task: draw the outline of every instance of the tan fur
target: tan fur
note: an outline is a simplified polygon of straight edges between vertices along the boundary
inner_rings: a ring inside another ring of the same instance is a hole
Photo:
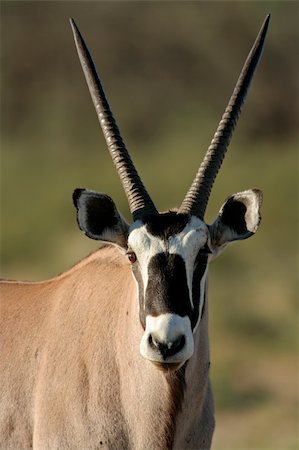
[[[209,449],[213,430],[213,407],[208,378],[209,358],[207,320],[207,307],[195,338],[196,351],[185,369],[185,389],[178,373],[166,374],[142,357],[139,352],[139,344],[143,332],[138,315],[137,289],[128,260],[112,247],[105,247],[89,257],[59,277],[39,283],[1,282],[1,333],[0,436],[0,448],[4,450],[23,450],[31,448],[35,450],[62,450],[117,449],[156,450],[169,448],[182,449]]]

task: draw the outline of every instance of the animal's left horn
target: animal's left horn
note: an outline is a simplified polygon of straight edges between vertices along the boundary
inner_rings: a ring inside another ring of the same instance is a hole
[[[114,118],[111,111],[93,61],[86,45],[73,19],[70,19],[76,46],[79,57],[86,80],[96,111],[109,151],[111,155],[127,197],[130,209],[134,220],[141,219],[146,215],[157,214],[157,210],[139,176],[122,139]]]
[[[246,60],[231,97],[224,113],[211,143],[197,173],[195,178],[180,207],[178,212],[192,214],[203,220],[212,187],[223,160],[242,107],[248,89],[261,55],[270,19],[270,15],[268,15],[265,20],[261,28],[254,44]]]

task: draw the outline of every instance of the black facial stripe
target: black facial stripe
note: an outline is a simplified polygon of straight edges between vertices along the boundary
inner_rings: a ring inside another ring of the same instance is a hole
[[[191,306],[187,281],[185,264],[183,258],[178,254],[160,253],[153,256],[149,262],[148,271],[148,283],[145,295],[145,313],[155,316],[165,313],[173,313],[182,316],[191,315]]]
[[[192,288],[192,293],[194,309],[193,310],[191,324],[193,329],[196,325],[198,321],[199,317],[199,309],[200,303],[201,289],[200,284],[203,276],[206,270],[208,259],[208,255],[203,255],[200,251],[196,257],[195,268],[193,275]],[[203,313],[203,308],[202,311]]]
[[[164,239],[168,239],[169,237],[179,233],[183,230],[190,220],[190,216],[185,214],[178,214],[175,212],[168,212],[153,216],[148,217],[146,223],[145,223],[147,231],[154,236],[160,237]]]

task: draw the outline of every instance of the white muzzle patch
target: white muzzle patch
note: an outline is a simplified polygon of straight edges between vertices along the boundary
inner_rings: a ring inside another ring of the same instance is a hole
[[[194,351],[194,342],[190,319],[186,316],[182,317],[176,314],[166,313],[155,317],[148,315],[146,318],[146,327],[140,345],[140,352],[143,357],[153,362],[160,363],[183,363],[191,357]]]

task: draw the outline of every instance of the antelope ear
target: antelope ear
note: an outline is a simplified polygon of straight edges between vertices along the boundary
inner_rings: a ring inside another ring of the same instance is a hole
[[[92,239],[104,241],[113,243],[123,248],[127,248],[127,241],[129,225],[121,215],[116,207],[114,202],[108,195],[85,189],[76,189],[73,194],[73,201],[77,211],[77,221],[80,228],[86,235]]]
[[[255,233],[259,225],[261,219],[260,212],[260,208],[262,201],[262,192],[258,188],[237,193],[228,198],[221,208],[218,216],[212,225],[209,226],[212,247],[216,250],[232,241],[246,239]]]

